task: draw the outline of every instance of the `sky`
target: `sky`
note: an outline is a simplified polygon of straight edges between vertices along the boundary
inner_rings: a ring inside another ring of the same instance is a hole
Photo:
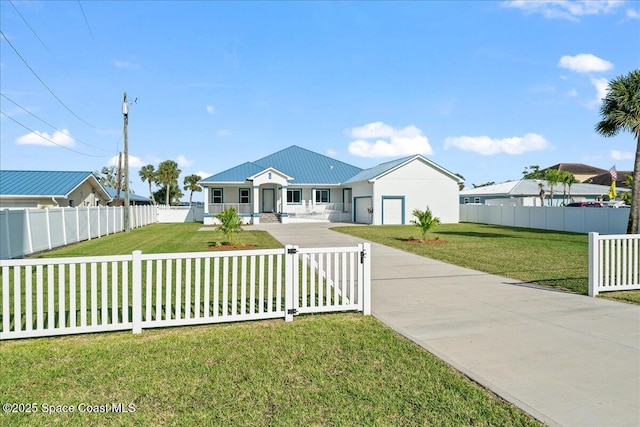
[[[33,1],[1,0],[0,5],[0,169],[94,171],[116,163],[117,153],[123,150],[123,94],[127,92],[129,163],[133,191],[148,196],[148,186],[137,176],[141,166],[176,160],[184,177],[193,173],[204,177],[296,145],[363,168],[419,153],[441,166],[464,177],[467,186],[518,179],[527,165],[546,167],[559,163],[583,163],[605,169],[632,170],[636,143],[630,132],[606,139],[595,132],[600,103],[610,80],[640,67],[640,1],[476,1],[368,2],[78,1]]]

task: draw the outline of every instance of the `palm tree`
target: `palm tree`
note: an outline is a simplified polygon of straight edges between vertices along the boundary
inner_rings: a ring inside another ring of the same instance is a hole
[[[426,235],[428,231],[438,225],[440,222],[439,218],[435,217],[432,213],[429,207],[427,206],[424,212],[416,208],[411,214],[417,219],[409,221],[421,230],[422,240],[424,243],[426,240]]]
[[[155,177],[155,182],[164,186],[165,188],[165,204],[168,205],[170,204],[170,200],[171,188],[172,185],[177,186],[177,180],[181,172],[176,162],[172,160],[167,160],[160,163]]]
[[[567,187],[569,187],[569,200],[570,198],[570,186],[577,182],[576,178],[575,177],[571,172],[567,171],[562,171],[564,172],[560,172],[560,181],[562,182],[563,186],[563,201],[564,205],[567,205],[567,201],[566,194]]]
[[[153,194],[152,187],[152,182],[155,182],[156,173],[155,169],[153,165],[149,164],[149,165],[144,166],[140,169],[139,173],[140,179],[141,177],[142,182],[148,181],[150,197],[152,200],[153,204],[156,204],[155,198]]]
[[[544,202],[546,195],[544,189],[544,183],[540,182],[538,184],[539,189],[540,187],[539,195],[541,202],[541,207],[544,207]]]
[[[560,173],[558,170],[554,169],[550,169],[546,171],[545,175],[545,179],[547,182],[550,188],[550,206],[553,206],[554,196],[554,186],[560,182]]]
[[[627,232],[631,234],[637,234],[639,229],[640,213],[640,69],[632,71],[627,75],[619,76],[609,82],[607,94],[603,100],[600,110],[602,120],[596,125],[595,130],[605,137],[611,137],[616,135],[621,131],[631,132],[636,138],[636,150],[631,193],[631,209]]]
[[[189,208],[192,204],[193,193],[202,191],[202,187],[197,184],[202,179],[198,174],[193,174],[184,178],[184,190],[190,191]]]

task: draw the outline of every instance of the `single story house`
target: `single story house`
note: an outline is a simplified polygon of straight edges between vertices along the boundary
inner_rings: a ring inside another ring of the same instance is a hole
[[[363,169],[295,145],[254,161],[246,162],[201,180],[199,184],[203,187],[205,204],[204,224],[216,223],[215,215],[229,207],[235,208],[243,218],[243,222],[255,224],[270,221],[288,222],[315,219],[373,224],[407,224],[411,220],[413,209],[424,209],[428,206],[443,223],[455,223],[459,220],[458,197],[460,178],[451,172],[420,155],[411,156],[384,163],[369,169]]]
[[[589,183],[588,181],[592,176],[603,174],[609,172],[607,170],[592,166],[580,163],[560,163],[541,170],[542,174],[549,170],[554,169],[560,172],[569,172],[573,174],[576,179],[581,183]]]
[[[152,200],[148,197],[141,196],[137,194],[130,192],[129,195],[129,201],[130,205],[148,205],[152,204]],[[112,204],[116,205],[115,204],[117,197],[117,189],[110,187],[104,187],[107,192],[112,199]],[[124,190],[121,189],[119,197],[124,205],[124,196],[125,198]]]
[[[37,171],[15,170],[0,170],[0,208],[42,208],[88,206],[107,205],[112,199],[106,190],[98,181],[93,172],[63,171]]]
[[[523,179],[514,181],[462,190],[459,196],[460,205],[471,203],[478,204],[524,206],[541,206],[540,191],[544,190],[544,204],[549,206],[551,202],[551,188],[546,180]],[[570,196],[568,203],[573,202],[585,201],[608,200],[610,186],[580,183],[576,183],[566,189],[566,197]],[[554,187],[553,205],[560,205],[563,201],[564,188],[562,183],[557,183]],[[628,191],[628,189],[618,189],[618,193]]]

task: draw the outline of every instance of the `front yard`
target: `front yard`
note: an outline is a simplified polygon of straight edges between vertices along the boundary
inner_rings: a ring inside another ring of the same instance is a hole
[[[568,233],[467,223],[439,225],[426,235],[430,243],[421,243],[414,241],[420,238],[420,230],[413,225],[393,226],[355,226],[335,227],[334,230],[417,254],[453,264],[534,284],[552,287],[586,295],[588,291],[588,236],[584,234]],[[602,292],[602,297],[640,304],[640,291]]]

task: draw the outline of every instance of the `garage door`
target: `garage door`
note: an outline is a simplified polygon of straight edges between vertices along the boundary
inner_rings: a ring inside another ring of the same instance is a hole
[[[387,225],[391,224],[394,225],[398,225],[403,224],[403,202],[404,202],[402,198],[383,198],[382,205],[383,209],[382,216],[382,224]]]
[[[355,200],[355,222],[358,223],[371,224],[371,216],[368,211],[372,206],[372,201],[371,197],[356,197]]]

